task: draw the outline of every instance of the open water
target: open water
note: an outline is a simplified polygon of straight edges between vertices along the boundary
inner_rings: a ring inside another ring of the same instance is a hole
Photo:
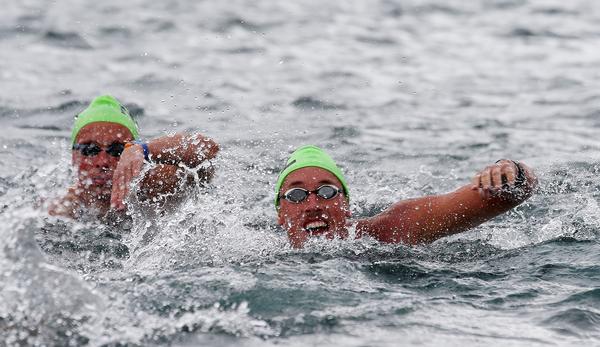
[[[241,1],[125,1],[25,0],[3,1],[0,22],[0,344],[7,345],[339,346],[578,346],[600,345],[600,178],[600,3],[592,1],[517,0]],[[354,216],[370,216],[401,199],[449,191],[468,182],[475,172],[498,159],[508,157],[524,161],[536,169],[541,185],[533,198],[514,211],[463,234],[420,247],[380,245],[372,240],[313,242],[305,250],[291,250],[276,223],[272,191],[278,171],[293,148],[310,142],[324,147],[341,163],[350,184]],[[73,116],[99,93],[111,93],[126,103],[136,116],[146,139],[180,131],[200,131],[222,144],[212,187],[193,189],[185,201],[168,215],[151,217],[133,201],[132,220],[121,224],[53,219],[45,214],[44,202],[63,193],[71,181],[68,141]]]

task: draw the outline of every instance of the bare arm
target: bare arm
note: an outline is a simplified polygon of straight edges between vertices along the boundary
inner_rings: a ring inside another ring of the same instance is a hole
[[[148,143],[150,161],[161,164],[149,171],[142,181],[141,193],[147,194],[147,198],[152,198],[160,195],[173,193],[180,185],[182,176],[177,174],[179,165],[196,168],[202,163],[215,157],[219,149],[218,145],[212,140],[201,135],[181,134],[170,135],[153,140]],[[140,174],[144,161],[144,156],[142,146],[136,145],[125,149],[113,176],[113,184],[111,198],[111,205],[117,210],[125,210],[124,200],[128,194],[132,180]],[[201,167],[200,172],[205,172],[207,169]]]
[[[530,197],[534,188],[537,184],[537,179],[532,170],[524,164],[520,164],[524,175],[522,182],[518,176],[518,168],[512,161],[504,160],[496,164],[489,166],[476,175],[471,183],[462,187],[451,193],[407,200],[395,204],[383,212],[371,218],[359,221],[357,225],[358,232],[370,235],[383,242],[412,244],[427,243],[449,235],[461,232],[478,225],[517,206]]]
[[[180,168],[174,165],[162,164],[158,164],[157,166],[149,170],[141,181],[138,195],[141,200],[145,200],[159,198],[162,196],[175,194],[183,185],[187,185],[195,183],[208,182],[213,178],[214,171],[212,167],[204,168],[198,168],[193,172],[186,172]]]
[[[195,168],[205,161],[214,158],[219,150],[219,146],[215,141],[200,134],[191,134],[179,133],[174,135],[161,137],[153,140],[148,143],[149,153],[153,162],[164,164],[177,165],[182,164],[190,168]]]

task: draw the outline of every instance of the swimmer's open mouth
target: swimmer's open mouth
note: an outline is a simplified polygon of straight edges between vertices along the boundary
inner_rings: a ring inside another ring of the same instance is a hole
[[[327,231],[329,227],[328,223],[325,223],[327,222],[320,220],[316,220],[318,221],[312,221],[306,224],[303,229],[307,232],[313,235],[318,235],[323,233]]]

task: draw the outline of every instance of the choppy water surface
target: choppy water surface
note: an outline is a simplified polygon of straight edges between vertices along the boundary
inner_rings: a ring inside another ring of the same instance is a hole
[[[107,1],[97,2],[28,0],[3,4],[0,21],[0,229],[0,340],[9,345],[159,345],[303,346],[310,345],[379,346],[416,345],[487,346],[595,345],[600,337],[599,155],[600,101],[600,5],[590,1],[528,1],[524,0],[327,2],[321,1]],[[288,249],[284,234],[276,227],[271,190],[284,160],[294,147],[308,142],[326,147],[344,168],[350,182],[354,216],[371,215],[404,198],[445,192],[465,183],[479,169],[501,157],[521,159],[537,169],[542,186],[528,204],[471,231],[424,247],[384,246],[369,240],[312,243],[302,251]],[[70,182],[68,139],[73,115],[100,92],[116,95],[136,114],[146,138],[189,129],[213,136],[221,145],[217,176],[211,188],[198,188],[169,216],[147,218],[143,206],[133,206],[132,220],[105,224],[92,221],[73,222],[49,218],[35,201],[59,196]]]

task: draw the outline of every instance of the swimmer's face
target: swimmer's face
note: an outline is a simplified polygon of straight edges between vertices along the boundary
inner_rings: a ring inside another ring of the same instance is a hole
[[[332,185],[342,190],[342,186],[339,180],[329,171],[315,167],[306,167],[294,171],[287,176],[280,191],[280,196],[292,188],[303,188],[311,192],[306,199],[298,203],[294,203],[281,198],[278,214],[278,223],[286,229],[291,246],[299,248],[311,237],[325,236],[328,240],[336,237],[345,238],[349,235],[346,226],[346,220],[350,215],[349,207],[343,192],[339,193],[330,199],[324,199],[313,192],[323,185]]]
[[[132,141],[133,137],[127,128],[118,124],[107,122],[95,122],[87,125],[81,129],[76,139],[75,143],[80,145],[89,144],[93,144],[104,149],[95,155],[84,155],[83,151],[74,149],[72,152],[72,159],[75,170],[76,168],[79,185],[88,189],[92,188],[104,195],[110,196],[112,185],[112,176],[120,158],[107,153],[106,149],[115,144],[122,144],[128,141]]]

